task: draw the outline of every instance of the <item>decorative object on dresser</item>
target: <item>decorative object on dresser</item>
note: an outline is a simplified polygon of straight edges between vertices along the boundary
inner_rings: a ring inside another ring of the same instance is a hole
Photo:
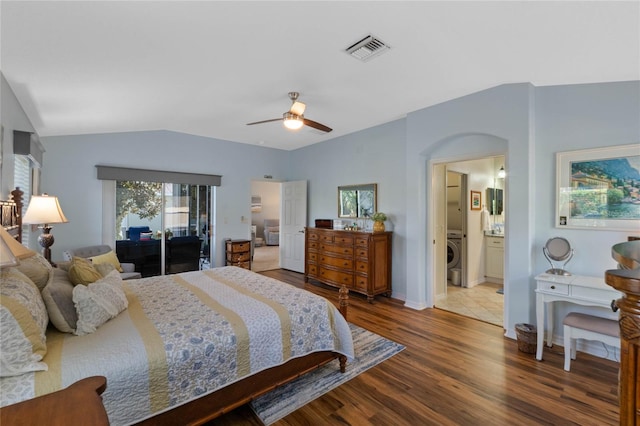
[[[50,232],[52,227],[49,225],[60,223],[67,223],[68,221],[61,208],[57,197],[51,196],[45,193],[41,196],[32,196],[29,203],[27,210],[22,220],[24,224],[37,224],[42,229],[42,233],[38,239],[39,244],[43,247],[43,257],[52,264],[51,259],[51,247],[54,242],[54,237]]]
[[[391,283],[391,244],[392,232],[370,233],[372,232],[334,230],[315,228],[305,228],[305,282],[311,279],[333,286],[339,287],[344,285],[350,290],[366,295],[369,302],[373,302],[375,296],[379,294],[390,296],[392,288]]]
[[[640,286],[640,240],[630,237],[628,242],[616,244],[612,247],[612,256],[622,269],[606,270],[605,275],[605,280],[608,285],[623,293],[624,296],[612,302],[612,309],[621,311],[619,320],[621,345],[619,396],[620,404],[620,425],[640,425]]]
[[[226,239],[226,265],[231,266],[236,266],[250,270],[251,270],[251,240],[241,239]]]
[[[373,232],[384,232],[385,230],[385,223],[383,223],[387,220],[387,216],[385,213],[381,212],[377,212],[370,216],[373,221]]]

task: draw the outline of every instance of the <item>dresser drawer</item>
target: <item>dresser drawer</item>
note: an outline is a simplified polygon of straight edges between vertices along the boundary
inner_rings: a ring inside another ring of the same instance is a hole
[[[357,237],[355,241],[355,244],[358,246],[368,246],[369,239],[364,237]]]
[[[234,262],[242,262],[249,261],[250,259],[250,252],[246,252],[242,253],[227,253],[227,261]]]
[[[366,291],[368,287],[368,277],[366,276],[356,275],[355,278],[355,288],[362,291]]]
[[[353,254],[353,247],[349,247],[329,244],[321,244],[320,246],[320,250],[327,253],[331,253],[343,255],[348,256],[352,256]]]
[[[334,241],[334,237],[333,234],[322,234],[320,235],[319,236],[319,240],[323,242],[327,242],[331,243]]]
[[[356,247],[355,251],[356,255],[356,257],[365,258],[367,258],[369,250],[366,248],[360,247]]]
[[[318,249],[319,243],[316,241],[308,241],[307,246],[308,249],[310,250],[314,250],[314,251]]]
[[[486,241],[486,245],[489,247],[504,248],[504,238],[494,237],[487,237]]]
[[[318,271],[317,265],[313,264],[307,264],[307,274],[308,276],[317,277]]]
[[[349,286],[353,286],[353,274],[344,272],[336,271],[324,268],[321,267],[319,275],[321,279],[322,279],[341,285],[343,284]]]
[[[556,283],[552,282],[538,281],[538,289],[544,292],[549,293],[565,295],[569,294],[569,284]]]
[[[250,270],[251,268],[250,262],[246,261],[248,262],[243,262],[233,263],[232,266],[234,266]]]
[[[317,262],[318,256],[318,254],[314,252],[308,252],[307,255],[307,261],[312,262]]]
[[[344,258],[321,255],[320,254],[319,261],[321,265],[326,265],[344,269],[353,270],[353,260],[349,258]]]
[[[356,271],[362,273],[368,273],[369,271],[369,263],[366,261],[356,261]]]
[[[319,236],[317,232],[315,232],[307,230],[307,236],[308,240],[316,241],[319,240]]]
[[[574,285],[571,289],[571,296],[582,299],[597,300],[612,300],[617,299],[621,297],[621,293],[618,292],[612,289],[601,289]]]
[[[333,241],[333,242],[337,244],[348,245],[353,245],[353,241],[354,241],[353,237],[348,235],[335,235]]]
[[[250,248],[251,242],[249,241],[245,242],[239,243],[234,243],[228,242],[227,245],[227,251],[234,252],[232,253],[241,252],[245,252],[250,251]]]

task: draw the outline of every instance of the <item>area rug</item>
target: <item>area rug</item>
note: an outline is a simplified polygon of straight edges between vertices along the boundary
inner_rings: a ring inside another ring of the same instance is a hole
[[[256,399],[251,403],[251,407],[265,425],[270,425],[301,407],[376,365],[384,361],[403,350],[404,346],[357,326],[350,324],[354,342],[355,359],[347,364],[345,373],[340,373],[336,360],[326,365]]]

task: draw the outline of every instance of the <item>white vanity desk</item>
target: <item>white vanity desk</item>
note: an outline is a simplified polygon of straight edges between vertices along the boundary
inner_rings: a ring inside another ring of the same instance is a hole
[[[549,302],[562,301],[583,305],[610,308],[612,301],[621,298],[622,294],[606,284],[604,280],[604,273],[602,278],[575,275],[567,276],[548,274],[544,273],[535,277],[537,283],[536,294],[537,348],[536,359],[542,360],[544,340],[545,308],[548,327],[547,333],[547,346],[551,347],[554,327],[553,311],[552,306],[547,306]]]

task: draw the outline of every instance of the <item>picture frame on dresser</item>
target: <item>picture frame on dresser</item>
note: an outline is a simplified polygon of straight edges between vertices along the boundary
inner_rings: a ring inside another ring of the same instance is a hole
[[[640,229],[640,143],[556,153],[556,204],[555,227],[560,228],[604,230],[635,231]]]

